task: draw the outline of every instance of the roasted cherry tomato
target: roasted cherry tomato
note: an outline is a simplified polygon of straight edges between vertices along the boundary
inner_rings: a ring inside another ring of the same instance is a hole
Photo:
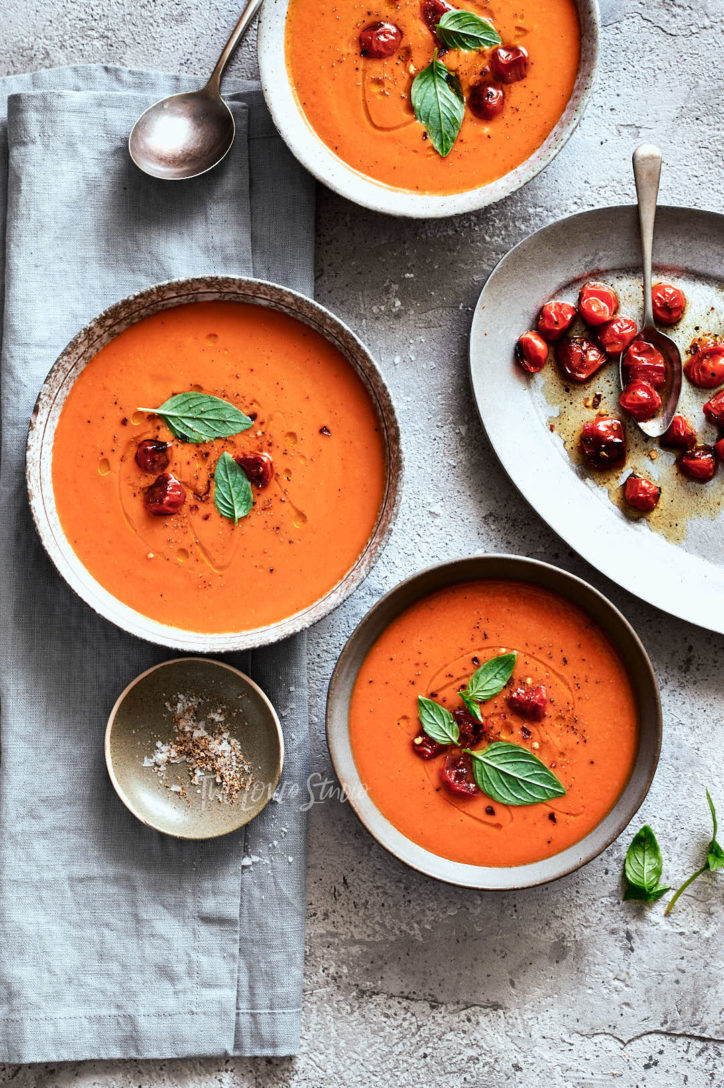
[[[719,426],[724,426],[724,389],[717,393],[708,401],[704,404],[703,409],[705,416],[713,423]]]
[[[424,22],[432,34],[436,37],[436,27],[443,15],[447,12],[455,10],[454,6],[444,0],[423,0],[421,7],[421,14]]]
[[[607,362],[607,356],[600,348],[591,341],[581,338],[570,338],[558,341],[555,346],[555,358],[565,375],[575,382],[585,382]]]
[[[650,512],[657,506],[661,493],[661,488],[647,479],[636,474],[632,474],[627,479],[624,485],[624,497],[629,506],[641,512]]]
[[[170,463],[170,444],[159,440],[145,439],[138,444],[135,454],[135,460],[141,471],[158,473],[164,471]]]
[[[682,415],[678,414],[673,417],[669,427],[659,440],[661,445],[670,448],[685,450],[690,450],[697,444],[697,436],[695,430]]]
[[[360,32],[359,43],[361,55],[375,59],[383,59],[391,57],[397,52],[402,41],[402,31],[394,24],[390,22],[377,22],[366,27]]]
[[[516,360],[528,373],[538,373],[546,363],[548,355],[548,345],[538,333],[530,331],[521,335],[516,343],[514,352]]]
[[[554,342],[562,338],[575,319],[577,310],[571,305],[565,302],[553,301],[543,305],[538,315],[537,322],[537,328],[540,335],[550,342]]]
[[[448,754],[441,767],[441,777],[446,786],[454,793],[464,795],[470,795],[478,793],[479,789],[474,779],[472,761],[472,756],[462,752]]]
[[[584,320],[591,326],[599,326],[613,318],[618,308],[618,298],[616,292],[609,286],[601,282],[590,281],[582,287],[579,297],[579,311]]]
[[[428,760],[436,756],[441,752],[444,751],[447,746],[440,744],[422,731],[412,739],[412,748],[416,755],[424,760]]]
[[[162,473],[157,478],[144,492],[144,503],[148,512],[155,516],[167,516],[177,514],[185,502],[186,494],[184,487],[172,474]]]
[[[664,283],[656,283],[652,289],[652,301],[654,317],[657,323],[667,326],[675,324],[682,318],[686,305],[686,299],[683,291],[673,285]]]
[[[638,379],[645,381],[655,389],[663,387],[666,383],[667,374],[666,365],[663,355],[651,344],[640,339],[634,341],[627,350],[623,360],[623,367],[627,382],[631,382]]]
[[[251,483],[261,489],[267,487],[273,478],[274,470],[272,458],[268,453],[260,452],[255,454],[235,456],[235,459],[246,475]]]
[[[505,47],[500,45],[493,50],[490,60],[491,67],[494,78],[500,82],[508,84],[516,82],[525,78],[528,72],[529,60],[527,51],[524,47],[518,46]]]
[[[594,420],[584,423],[581,433],[581,447],[587,461],[592,468],[603,469],[617,465],[624,461],[626,456],[626,442],[624,429],[620,420],[610,417],[599,417]]]
[[[698,482],[709,482],[714,476],[717,469],[717,461],[713,449],[705,445],[699,445],[690,451],[682,453],[677,462],[679,470],[687,477]]]
[[[655,417],[661,408],[661,398],[657,391],[645,381],[637,379],[628,383],[621,392],[619,399],[620,406],[630,415],[639,422],[649,421]]]
[[[596,337],[599,344],[609,355],[620,355],[628,348],[637,335],[637,327],[635,322],[631,319],[619,316],[606,321],[596,329]]]
[[[721,438],[715,443],[714,450],[717,457],[719,461],[724,462],[724,438]]]
[[[469,92],[467,102],[472,114],[483,120],[491,120],[500,114],[503,108],[505,95],[503,89],[492,84],[480,81],[472,85]]]
[[[533,687],[521,686],[508,694],[507,701],[511,708],[528,720],[540,721],[544,717],[548,699],[545,686],[539,685]]]
[[[459,729],[459,745],[462,747],[473,747],[479,742],[485,731],[485,726],[484,722],[480,722],[469,713],[466,708],[457,708],[453,713],[453,717],[457,724]]]
[[[685,362],[684,371],[689,380],[698,387],[707,389],[714,388],[724,383],[724,344],[716,342],[702,344],[698,350]]]

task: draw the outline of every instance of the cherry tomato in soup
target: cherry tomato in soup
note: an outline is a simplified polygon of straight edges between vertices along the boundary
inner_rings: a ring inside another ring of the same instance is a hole
[[[628,505],[641,512],[650,512],[655,508],[659,501],[662,489],[652,482],[636,474],[632,474],[627,479],[624,485],[624,497]]]
[[[412,739],[412,748],[416,755],[424,760],[428,760],[437,756],[440,752],[444,751],[447,746],[440,744],[422,731]]]
[[[620,355],[626,350],[635,338],[638,330],[635,322],[628,318],[619,316],[608,320],[598,327],[596,337],[599,344],[609,355]]]
[[[684,372],[689,380],[698,387],[707,389],[714,388],[724,383],[724,345],[717,342],[712,342],[701,345],[684,365]]]
[[[675,324],[682,318],[686,305],[686,299],[683,291],[673,285],[665,283],[656,283],[652,289],[652,304],[655,321],[666,326]]]
[[[538,685],[533,687],[527,686],[522,686],[511,692],[507,697],[507,701],[511,708],[528,720],[541,721],[545,715],[548,698],[546,689],[544,685]]]
[[[635,379],[625,386],[619,397],[619,404],[626,412],[639,422],[645,422],[654,418],[658,413],[661,407],[661,398],[657,391],[645,381],[639,379]]]
[[[158,473],[164,471],[170,463],[170,443],[151,439],[145,439],[138,444],[135,454],[135,460],[141,471]]]
[[[423,0],[421,7],[421,13],[423,21],[435,38],[436,36],[436,27],[443,15],[447,12],[455,10],[454,6],[444,0]]]
[[[710,446],[700,445],[690,451],[682,453],[677,462],[679,470],[687,477],[698,482],[709,482],[717,472],[717,461],[713,450]]]
[[[613,318],[618,308],[618,297],[615,291],[609,286],[600,282],[590,281],[582,287],[579,297],[579,311],[584,320],[591,326],[598,326]]]
[[[184,487],[173,475],[164,472],[144,491],[144,504],[148,512],[154,516],[169,516],[178,513],[185,502],[186,494]]]
[[[479,721],[468,712],[466,708],[461,707],[453,711],[453,717],[459,728],[459,743],[461,747],[473,747],[479,742],[485,731],[485,723]]]
[[[626,445],[625,432],[621,421],[612,417],[599,417],[592,421],[587,421],[582,428],[580,440],[582,451],[587,461],[592,468],[603,469],[617,465],[624,461],[626,456]]]
[[[530,373],[538,373],[546,363],[548,354],[548,345],[537,332],[530,331],[521,335],[516,343],[514,352],[516,359],[523,369]]]
[[[529,59],[527,51],[524,47],[518,46],[505,47],[499,46],[492,51],[490,62],[493,75],[497,81],[508,84],[516,82],[525,78],[528,71]]]
[[[394,24],[390,22],[377,22],[366,27],[360,32],[359,43],[361,55],[375,59],[385,59],[391,57],[397,52],[402,41],[402,31]]]
[[[607,356],[600,348],[591,341],[581,338],[571,338],[558,341],[555,346],[555,358],[565,375],[575,382],[585,382],[607,362]]]
[[[469,92],[467,102],[472,113],[477,117],[483,120],[491,120],[502,112],[505,97],[503,89],[492,84],[479,81],[472,86]]]
[[[623,360],[623,367],[626,378],[629,382],[639,379],[646,382],[655,389],[662,388],[666,384],[667,372],[666,365],[663,355],[651,344],[642,340],[635,340],[627,350]]]
[[[562,338],[575,320],[577,310],[571,305],[565,302],[553,301],[544,304],[538,314],[537,323],[538,332],[549,342],[554,342]]]
[[[441,768],[441,778],[445,785],[454,793],[461,795],[472,795],[478,793],[479,789],[474,779],[472,757],[466,753],[459,752],[448,754]]]
[[[681,415],[677,414],[673,418],[669,427],[659,439],[661,445],[669,448],[687,450],[693,449],[697,442],[697,437],[696,432],[687,420]]]
[[[274,472],[272,457],[268,453],[260,452],[255,454],[235,456],[235,459],[246,475],[251,483],[261,489],[267,487],[273,478]]]

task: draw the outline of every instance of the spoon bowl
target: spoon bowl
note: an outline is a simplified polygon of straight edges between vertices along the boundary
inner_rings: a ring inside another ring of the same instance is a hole
[[[677,410],[682,384],[682,364],[679,348],[671,338],[663,333],[652,324],[646,324],[637,334],[637,339],[642,340],[651,345],[662,354],[666,367],[667,379],[666,384],[660,392],[663,406],[655,418],[644,422],[638,421],[639,428],[648,436],[654,438],[661,437],[669,427]],[[621,387],[626,385],[623,366],[624,352],[619,359],[619,371]]]
[[[209,90],[208,86],[199,91],[180,93],[161,100],[148,108],[138,119],[131,132],[129,140],[129,152],[136,165],[147,174],[165,180],[180,180],[199,176],[216,166],[229,152],[235,136],[235,123],[230,110],[221,97]]]

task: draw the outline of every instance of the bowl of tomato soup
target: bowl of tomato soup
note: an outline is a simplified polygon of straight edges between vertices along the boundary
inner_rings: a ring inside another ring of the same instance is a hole
[[[487,889],[507,889],[537,885],[565,875],[594,858],[622,832],[643,801],[655,772],[661,743],[661,711],[657,683],[646,651],[626,619],[603,595],[582,580],[546,563],[515,556],[490,555],[458,560],[427,569],[399,585],[370,611],[344,647],[331,681],[327,712],[327,738],[336,773],[358,817],[378,842],[399,859],[423,873],[454,884]]]
[[[163,645],[202,652],[250,648],[289,636],[329,613],[361,582],[381,552],[397,511],[401,478],[399,431],[391,399],[374,361],[355,335],[324,308],[289,289],[252,279],[208,276],[154,286],[113,305],[81,331],[62,353],[45,382],[34,411],[27,446],[27,482],[32,513],[43,544],[65,580],[95,610],[129,632]]]
[[[259,56],[263,92],[278,130],[300,162],[325,185],[363,206],[391,214],[418,217],[448,216],[481,208],[510,194],[534,177],[562,148],[582,116],[593,83],[598,53],[599,16],[596,0],[497,0],[492,4],[467,0],[458,7],[447,0],[408,0],[372,5],[362,0],[269,0],[260,15]]]

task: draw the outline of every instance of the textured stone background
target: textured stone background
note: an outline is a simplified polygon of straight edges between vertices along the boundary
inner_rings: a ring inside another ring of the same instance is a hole
[[[21,1086],[223,1086],[369,1088],[370,1084],[538,1088],[675,1088],[722,1088],[724,1051],[721,918],[724,877],[703,877],[668,920],[661,908],[621,902],[619,875],[629,833],[586,869],[551,886],[513,895],[478,894],[436,884],[402,867],[366,836],[347,807],[333,802],[315,806],[311,820],[308,945],[302,1052],[297,1060],[228,1060],[92,1063],[52,1067],[0,1067],[0,1083]],[[641,816],[655,826],[667,859],[666,878],[674,884],[695,866],[710,832],[703,785],[711,786],[724,813],[722,639],[681,623],[625,594],[569,551],[511,488],[488,447],[471,404],[465,369],[470,314],[488,272],[509,248],[537,227],[583,208],[633,201],[630,152],[644,138],[660,142],[666,156],[661,201],[722,210],[720,73],[722,12],[721,0],[603,0],[604,33],[600,77],[584,121],[558,159],[523,191],[487,211],[427,225],[382,218],[321,190],[318,211],[317,297],[355,327],[381,361],[400,413],[409,468],[402,514],[385,556],[360,592],[314,632],[314,762],[321,775],[331,774],[323,736],[323,702],[327,681],[342,643],[366,609],[399,579],[431,561],[487,549],[519,552],[557,562],[601,587],[634,623],[651,654],[662,686],[666,733],[660,768]],[[241,5],[227,0],[8,0],[4,7],[2,73],[81,62],[105,62],[203,73],[209,70]],[[255,74],[253,36],[232,62],[236,73]]]

